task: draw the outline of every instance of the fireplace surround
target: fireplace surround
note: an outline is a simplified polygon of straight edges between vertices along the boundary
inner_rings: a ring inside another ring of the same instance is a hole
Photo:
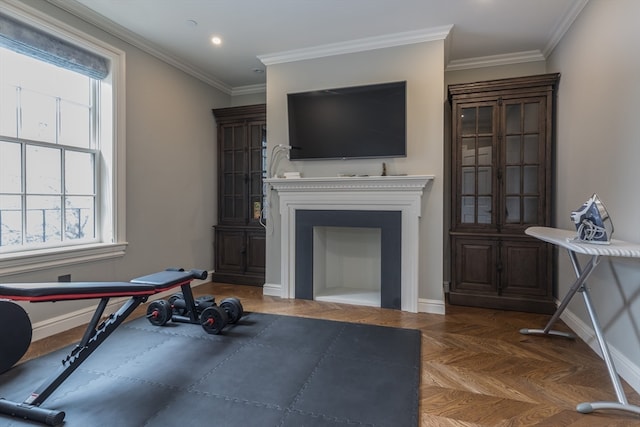
[[[268,291],[270,295],[278,294],[283,298],[296,298],[297,290],[305,286],[297,281],[309,280],[309,266],[305,272],[297,267],[299,263],[308,263],[309,259],[297,259],[302,256],[298,246],[302,244],[296,236],[299,211],[305,217],[304,211],[321,211],[328,220],[304,219],[307,229],[314,226],[314,221],[321,227],[324,221],[337,226],[361,219],[395,215],[399,217],[399,229],[388,228],[387,233],[393,234],[400,250],[400,257],[394,257],[395,266],[383,267],[381,301],[380,305],[412,312],[418,312],[419,219],[421,214],[421,200],[424,188],[434,177],[427,175],[411,175],[405,176],[365,177],[322,177],[289,179],[273,178],[265,180],[273,191],[277,192],[279,200],[281,249],[281,288],[277,291],[271,287]],[[307,290],[299,294],[301,298],[309,298]],[[380,228],[380,223],[375,220],[372,226]],[[345,220],[349,215],[353,218]]]

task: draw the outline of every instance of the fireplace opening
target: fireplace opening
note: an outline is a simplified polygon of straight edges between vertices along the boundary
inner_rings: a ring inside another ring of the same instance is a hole
[[[380,307],[381,277],[381,229],[364,227],[321,227],[313,227],[313,299],[321,301],[349,303],[353,304]]]
[[[402,216],[400,211],[328,210],[309,210],[297,209],[296,213],[295,232],[295,297],[303,299],[318,299],[388,308],[400,309],[402,300],[401,289],[402,254],[402,240],[401,236]],[[357,278],[360,270],[368,270],[365,274]]]

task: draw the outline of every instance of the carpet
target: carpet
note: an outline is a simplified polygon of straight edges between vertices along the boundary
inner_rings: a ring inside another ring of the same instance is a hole
[[[163,327],[152,326],[144,317],[121,325],[42,405],[48,409],[65,410],[65,427],[86,426],[214,426],[255,427],[350,426],[356,425],[406,427],[418,425],[421,333],[414,330],[247,312],[237,324],[228,326],[221,335],[208,335],[197,325],[170,323]],[[17,366],[0,376],[0,397],[21,402],[51,374],[69,351],[70,347]],[[0,426],[34,426],[34,423],[0,415]]]

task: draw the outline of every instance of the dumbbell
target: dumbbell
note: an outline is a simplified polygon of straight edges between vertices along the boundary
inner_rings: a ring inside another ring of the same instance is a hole
[[[234,324],[243,316],[243,308],[239,299],[234,297],[222,299],[219,307],[215,304],[204,309],[200,316],[200,321],[203,328],[208,334],[219,334],[227,324]]]
[[[189,322],[189,313],[182,293],[173,294],[168,300],[156,300],[149,304],[146,316],[151,323],[156,326],[164,326],[169,320]],[[195,302],[196,308],[196,312],[200,312],[206,308],[215,305],[215,299],[211,296],[204,296],[199,298]]]
[[[226,312],[229,319],[228,323],[233,324],[237,323],[244,314],[243,307],[239,299],[235,297],[231,297],[221,300],[220,307]]]
[[[187,307],[184,296],[181,292],[173,295],[168,299],[170,305],[174,314],[180,316],[188,316],[189,311]],[[194,301],[197,313],[201,313],[205,309],[215,304],[215,297],[208,295],[196,298]]]

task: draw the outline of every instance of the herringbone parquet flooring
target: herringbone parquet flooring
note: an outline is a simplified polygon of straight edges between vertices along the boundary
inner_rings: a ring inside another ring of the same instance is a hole
[[[467,427],[556,426],[587,427],[640,426],[640,417],[624,412],[602,411],[586,415],[574,411],[576,404],[584,401],[615,400],[615,395],[603,361],[582,341],[559,338],[524,336],[517,332],[524,327],[543,327],[550,316],[515,312],[448,306],[446,315],[414,314],[393,310],[300,300],[287,300],[263,296],[261,288],[219,284],[206,284],[195,288],[196,295],[213,294],[218,301],[228,296],[239,296],[246,311],[252,311],[419,329],[422,333],[421,404],[420,409],[422,427]],[[34,357],[78,340],[83,330],[77,329],[33,343],[27,357]],[[639,395],[625,383],[625,390],[630,403],[640,404]],[[568,330],[562,323],[557,328]],[[382,394],[394,391],[381,389]]]

